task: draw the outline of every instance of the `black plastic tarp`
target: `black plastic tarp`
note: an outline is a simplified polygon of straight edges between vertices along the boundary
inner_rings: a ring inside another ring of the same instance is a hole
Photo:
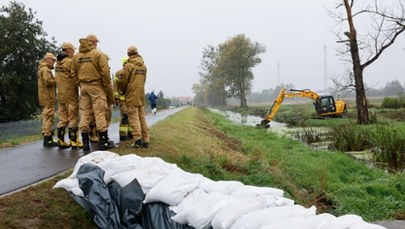
[[[103,181],[104,171],[100,168],[93,164],[88,163],[81,166],[76,176],[79,181],[79,185],[83,192],[84,197],[71,194],[74,200],[90,213],[94,222],[99,228],[118,229],[124,228],[133,229],[191,229],[194,228],[187,225],[179,224],[171,219],[172,213],[166,204],[159,202],[143,204],[144,194],[139,183],[136,179],[124,187],[113,181],[108,184]]]

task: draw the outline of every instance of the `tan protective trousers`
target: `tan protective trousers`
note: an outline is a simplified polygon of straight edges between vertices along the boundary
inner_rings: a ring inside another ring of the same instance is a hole
[[[59,121],[57,125],[57,128],[61,128],[68,127],[73,128],[78,127],[79,123],[79,104],[77,103],[59,103],[58,106],[58,111]]]
[[[127,115],[128,117],[128,112],[126,104],[122,102],[123,103],[119,104],[120,112],[120,116],[121,118],[119,124],[119,136],[124,137],[128,136],[128,132],[130,128],[129,127],[129,120],[127,123],[123,123],[123,119],[124,115]]]
[[[106,116],[107,127],[111,124],[112,118],[112,105],[108,105],[107,103]]]
[[[148,143],[150,141],[149,130],[146,120],[145,115],[144,106],[127,106],[129,119],[129,124],[132,130],[132,134],[135,141],[141,139],[142,139],[144,143]]]
[[[101,84],[88,84],[80,83],[80,105],[81,115],[79,128],[82,133],[87,133],[91,131],[89,126],[91,118],[94,112],[95,123],[98,131],[103,132],[107,131],[106,113],[107,105],[107,101],[105,92]]]
[[[52,134],[52,130],[54,122],[54,106],[52,105],[48,105],[46,106],[42,106],[42,135],[45,136],[51,136]]]
[[[111,123],[112,119],[112,106],[111,106],[107,104],[106,112],[104,113],[106,113],[106,117],[107,127],[108,129],[108,127]],[[90,122],[91,124],[95,124],[95,119],[94,112],[92,112],[90,118]]]

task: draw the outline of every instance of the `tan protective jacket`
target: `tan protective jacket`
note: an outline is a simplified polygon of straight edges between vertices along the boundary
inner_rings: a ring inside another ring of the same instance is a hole
[[[123,86],[122,85],[122,79],[124,75],[124,69],[120,69],[115,73],[114,80],[113,89],[114,87],[114,95],[115,99],[117,99],[124,100],[120,98],[125,98],[124,93],[122,90]]]
[[[78,82],[77,77],[72,76],[71,70],[73,62],[72,58],[65,54],[58,55],[58,60],[55,67],[55,75],[57,87],[58,103],[62,104],[67,103],[73,104],[74,103],[78,103]]]
[[[145,91],[144,87],[146,81],[147,69],[141,56],[139,55],[134,55],[129,57],[128,62],[124,66],[124,74],[122,78],[122,87],[123,85],[122,91],[125,93],[126,105],[131,106],[143,106],[145,103]]]
[[[46,62],[46,61],[43,60],[39,63],[37,75],[38,77],[38,94],[39,102],[40,106],[46,106],[53,105],[55,104],[56,82],[52,72],[53,66],[49,66]]]
[[[111,80],[110,75],[110,68],[108,64],[108,59],[106,55],[102,52],[96,49],[92,43],[86,39],[83,38],[78,41],[80,41],[79,52],[74,55],[73,60],[72,75],[78,77],[79,84],[85,83],[88,84],[101,84],[106,93],[107,97],[107,101],[111,104],[114,102],[113,96],[113,92]]]

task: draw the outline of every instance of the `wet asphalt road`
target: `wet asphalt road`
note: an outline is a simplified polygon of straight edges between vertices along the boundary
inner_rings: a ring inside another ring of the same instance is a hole
[[[73,168],[79,158],[84,155],[81,150],[77,150],[52,148],[43,148],[42,140],[27,144],[0,150],[0,196],[20,189],[60,173],[68,169]],[[159,111],[156,115],[147,115],[146,119],[149,126],[153,125],[157,122],[164,119],[169,116],[184,108],[184,107]],[[115,143],[119,143],[118,127],[118,123],[112,123],[109,128],[109,136]],[[91,151],[97,150],[97,144],[91,144]]]

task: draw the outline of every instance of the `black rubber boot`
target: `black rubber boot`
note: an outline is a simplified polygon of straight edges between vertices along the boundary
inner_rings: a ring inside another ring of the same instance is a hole
[[[132,144],[128,146],[131,148],[138,149],[142,148],[142,140],[140,139],[138,140],[137,140]]]
[[[124,135],[126,136],[123,135],[120,135],[119,139],[120,137],[120,141],[125,141],[129,140],[128,136]]]
[[[55,141],[54,141],[52,136],[44,136],[44,140],[43,145],[45,147],[57,147],[58,145],[59,144]]]
[[[83,145],[83,151],[86,153],[90,152],[90,146],[89,133],[81,133],[82,137]]]
[[[99,140],[98,134],[97,130],[96,125],[91,123],[90,126],[89,124],[91,130],[90,131],[89,136],[90,142],[95,143],[97,143]]]
[[[142,144],[142,148],[148,148],[149,146],[149,142],[143,142]]]
[[[76,127],[71,127],[73,128],[69,128],[69,132],[70,146],[73,149],[79,149],[83,148],[83,143],[79,140],[78,133],[78,128]]]
[[[132,131],[128,131],[128,135],[127,135],[129,140],[133,140],[133,138]]]
[[[64,141],[65,129],[65,127],[61,128],[58,128],[58,134],[57,132],[58,138],[58,148],[62,149],[69,148],[70,146],[69,144]]]
[[[109,140],[108,136],[108,132],[106,131],[104,132],[100,132],[98,133],[99,139],[98,146],[99,150],[106,150],[111,149],[115,147],[114,142]]]

